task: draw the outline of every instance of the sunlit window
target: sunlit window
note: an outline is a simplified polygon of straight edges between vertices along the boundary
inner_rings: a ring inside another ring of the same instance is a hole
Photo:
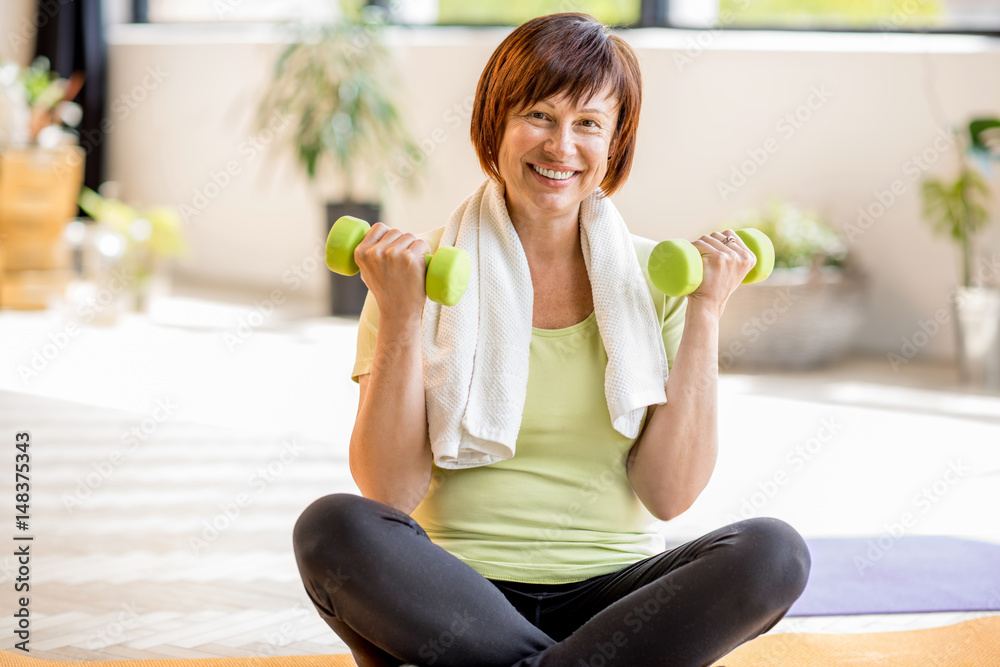
[[[658,25],[686,28],[725,27],[742,29],[761,28],[828,30],[978,31],[1000,31],[1000,0],[367,0],[389,9],[393,21],[403,24],[477,25],[517,25],[533,17],[554,12],[577,11],[591,14],[606,24],[618,26]],[[338,0],[140,0],[147,3],[149,20],[153,22],[270,22],[302,19],[331,21],[338,13]]]
[[[641,0],[482,0],[478,1],[460,0],[438,0],[438,22],[442,24],[484,24],[517,25],[537,16],[559,12],[585,12],[610,25],[632,25],[639,21]]]

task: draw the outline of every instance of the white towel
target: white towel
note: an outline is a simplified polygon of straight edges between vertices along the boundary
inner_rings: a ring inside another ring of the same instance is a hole
[[[533,290],[527,258],[506,209],[502,186],[489,178],[453,212],[439,243],[468,251],[472,265],[468,289],[458,304],[449,308],[428,300],[423,313],[423,362],[427,416],[434,463],[442,468],[457,469],[490,464],[513,457],[526,396],[530,340],[532,335]],[[637,438],[645,406],[666,403],[665,386],[668,367],[654,305],[626,225],[609,199],[597,197],[599,190],[581,202],[581,245],[591,285],[596,319],[608,359],[605,376],[605,392],[614,429],[626,437]]]

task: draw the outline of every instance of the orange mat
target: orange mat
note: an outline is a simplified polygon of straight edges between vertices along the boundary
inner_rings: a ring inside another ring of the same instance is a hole
[[[944,627],[898,632],[855,634],[788,633],[759,637],[741,646],[717,663],[716,667],[876,667],[1000,667],[1000,615],[975,619]],[[356,667],[350,655],[300,655],[252,658],[162,659],[152,660],[86,661],[87,666],[130,667]],[[42,660],[8,650],[0,651],[0,667],[60,667],[77,662]]]

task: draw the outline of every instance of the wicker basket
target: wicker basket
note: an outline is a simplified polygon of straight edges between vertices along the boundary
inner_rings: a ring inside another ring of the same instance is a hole
[[[864,277],[857,272],[829,268],[805,269],[775,269],[770,277],[761,283],[740,286],[729,299],[720,324],[720,369],[755,367],[762,368],[805,369],[830,363],[842,355],[851,345],[862,320],[864,305]]]

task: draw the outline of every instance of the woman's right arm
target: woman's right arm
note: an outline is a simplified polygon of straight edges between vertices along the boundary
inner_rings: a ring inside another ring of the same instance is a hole
[[[391,505],[408,514],[420,503],[429,488],[432,468],[432,456],[428,432],[423,384],[421,315],[426,296],[424,291],[425,263],[423,254],[431,249],[424,241],[376,223],[354,253],[363,278],[379,307],[379,321],[371,373],[359,377],[360,394],[358,412],[350,443],[349,458],[352,475],[363,496]]]

